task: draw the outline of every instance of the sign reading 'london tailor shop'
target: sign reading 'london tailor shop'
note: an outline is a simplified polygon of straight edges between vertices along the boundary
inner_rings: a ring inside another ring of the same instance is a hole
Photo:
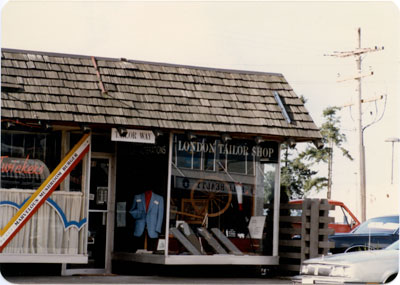
[[[263,142],[258,145],[250,145],[244,141],[235,141],[227,143],[223,143],[199,141],[194,141],[178,140],[177,145],[178,151],[218,154],[232,156],[254,156],[261,159],[271,162],[278,162],[278,142]]]

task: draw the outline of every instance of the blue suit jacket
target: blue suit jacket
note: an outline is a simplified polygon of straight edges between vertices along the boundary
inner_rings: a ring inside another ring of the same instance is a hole
[[[161,233],[161,229],[163,221],[164,207],[164,202],[163,197],[153,192],[152,194],[147,213],[146,212],[146,206],[145,195],[144,193],[134,196],[133,204],[131,209],[129,212],[133,217],[136,221],[135,224],[134,237],[140,237],[143,233],[145,228],[147,227],[148,236],[151,238],[158,238],[158,234]]]

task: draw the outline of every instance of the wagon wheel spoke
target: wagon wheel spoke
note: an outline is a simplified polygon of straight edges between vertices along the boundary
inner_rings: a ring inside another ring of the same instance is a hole
[[[213,206],[214,204],[218,209],[220,205],[220,203],[216,202],[218,201],[213,200],[212,202]]]

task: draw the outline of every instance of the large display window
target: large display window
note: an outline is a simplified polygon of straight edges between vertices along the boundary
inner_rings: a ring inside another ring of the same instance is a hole
[[[79,255],[84,258],[72,260],[77,261],[85,261],[86,247],[86,234],[84,230],[87,220],[85,208],[85,195],[82,184],[76,187],[75,191],[65,191],[64,185],[58,186],[63,176],[62,172],[74,167],[67,164],[78,158],[78,154],[69,158],[61,168],[57,168],[62,160],[61,150],[62,132],[41,132],[5,131],[1,132],[1,146],[0,217],[0,229],[6,229],[14,235],[2,250],[1,254],[33,256],[32,262],[60,262],[60,260],[45,258],[54,255],[74,256]],[[10,230],[19,220],[24,218],[29,216],[22,226],[16,230]],[[47,198],[31,214],[27,213],[35,207],[42,196]],[[49,196],[45,195],[46,191],[50,191]],[[83,182],[80,174],[79,181]],[[52,177],[52,170],[56,171]],[[34,257],[40,254],[41,258]],[[16,218],[16,222],[11,224]],[[34,201],[32,197],[36,197]]]
[[[273,255],[273,212],[269,212],[267,206],[274,202],[275,188],[279,179],[278,171],[279,143],[265,141],[257,144],[255,140],[231,139],[223,141],[221,137],[205,136],[191,136],[190,140],[186,134],[175,134],[172,139],[171,184],[168,255],[176,255],[199,254],[203,255],[222,254],[249,255]]]

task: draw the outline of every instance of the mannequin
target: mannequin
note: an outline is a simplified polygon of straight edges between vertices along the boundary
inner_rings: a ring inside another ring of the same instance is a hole
[[[134,196],[132,208],[129,212],[135,220],[135,224],[134,237],[139,238],[145,235],[145,246],[147,242],[147,236],[151,239],[158,239],[159,234],[161,233],[161,229],[163,221],[164,207],[164,202],[163,197],[159,195],[148,189],[143,193]],[[152,244],[155,241],[151,241]]]

